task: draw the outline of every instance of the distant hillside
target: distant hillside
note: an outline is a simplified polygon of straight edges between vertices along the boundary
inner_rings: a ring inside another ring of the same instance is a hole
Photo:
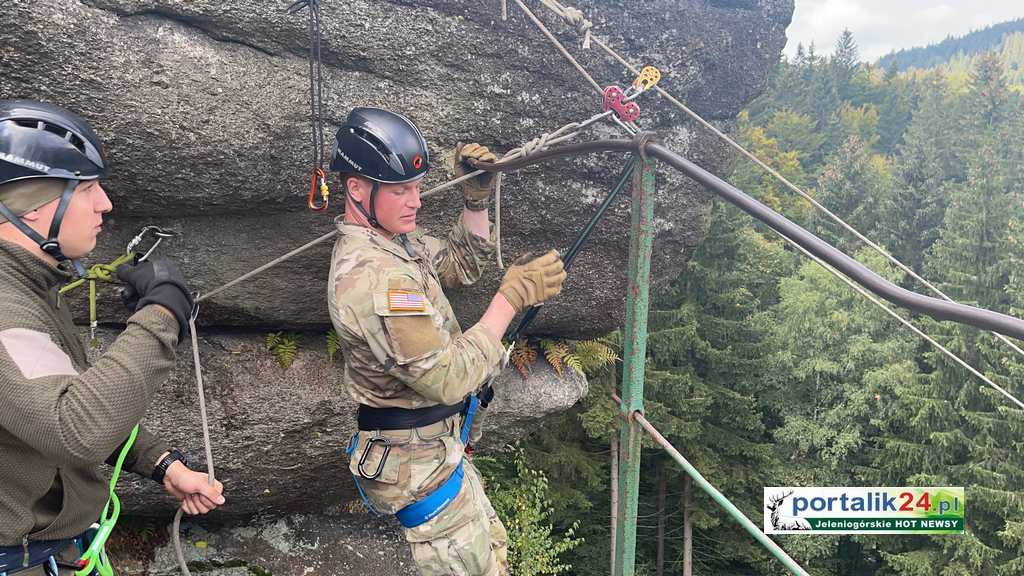
[[[939,43],[928,46],[903,50],[884,56],[879,60],[878,65],[887,69],[895,62],[898,70],[904,71],[910,68],[927,69],[949,62],[958,55],[969,56],[999,48],[1005,36],[1024,31],[1024,18],[1002,23],[958,37],[950,37]]]

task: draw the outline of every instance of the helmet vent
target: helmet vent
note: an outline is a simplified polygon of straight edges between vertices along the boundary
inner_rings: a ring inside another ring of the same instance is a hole
[[[70,143],[83,154],[86,154],[86,150],[84,141],[75,134],[69,131],[65,137],[68,142]]]
[[[73,132],[58,125],[51,124],[43,121],[32,119],[18,119],[13,122],[22,127],[43,130],[54,134],[67,141],[78,150],[82,153],[86,155],[86,147],[84,141]]]
[[[386,156],[388,151],[386,144],[374,134],[364,129],[356,127],[352,129],[354,133],[364,140],[378,152],[382,156]]]

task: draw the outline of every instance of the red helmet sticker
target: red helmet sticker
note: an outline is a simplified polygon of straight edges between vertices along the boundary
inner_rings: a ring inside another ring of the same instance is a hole
[[[419,170],[423,165],[423,158],[419,155],[415,155],[412,161],[412,162],[414,169]]]

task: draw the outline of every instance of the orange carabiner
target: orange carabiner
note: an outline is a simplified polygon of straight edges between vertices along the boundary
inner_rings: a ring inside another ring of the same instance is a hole
[[[326,179],[326,175],[322,168],[315,168],[311,175],[310,187],[307,198],[307,204],[310,209],[316,212],[326,211],[329,206],[329,188]],[[322,201],[319,205],[316,204],[315,195],[319,191]]]

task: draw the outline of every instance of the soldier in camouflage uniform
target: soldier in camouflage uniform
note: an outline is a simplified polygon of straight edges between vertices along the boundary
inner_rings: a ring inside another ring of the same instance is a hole
[[[499,369],[503,354],[501,338],[515,314],[558,294],[566,275],[556,251],[510,267],[487,311],[476,325],[463,332],[442,289],[470,285],[477,281],[494,249],[487,212],[494,175],[486,175],[464,182],[465,208],[444,242],[416,232],[416,215],[420,205],[420,181],[429,165],[426,143],[416,126],[404,116],[378,109],[356,108],[339,131],[330,169],[341,172],[346,191],[346,214],[337,224],[340,232],[333,254],[327,294],[332,322],[343,344],[346,362],[344,378],[349,393],[359,404],[359,431],[352,441],[349,468],[369,505],[379,512],[398,515],[422,575],[494,576],[507,574],[507,534],[485,494],[478,470],[465,459],[462,435],[465,399]],[[434,516],[409,523],[402,516],[413,503],[425,501],[453,479],[453,474],[462,477],[461,486]],[[463,159],[495,160],[485,146],[470,144],[456,147],[455,168],[457,176],[467,172]]]

